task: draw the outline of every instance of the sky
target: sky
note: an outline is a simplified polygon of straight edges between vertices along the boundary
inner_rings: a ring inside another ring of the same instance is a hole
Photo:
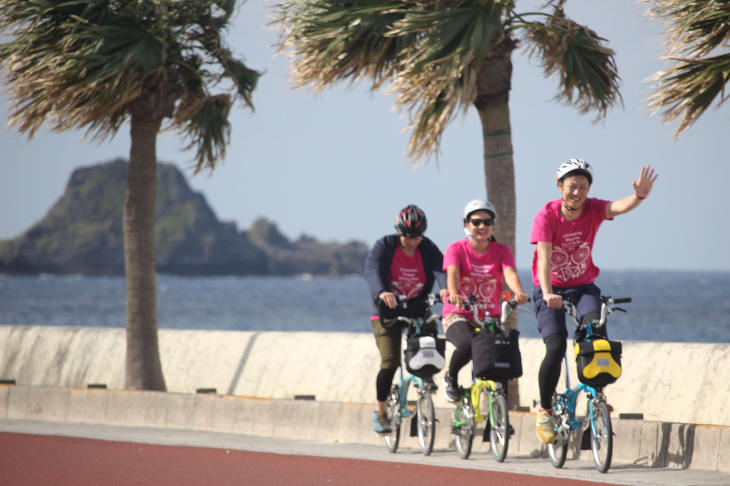
[[[426,234],[441,248],[463,237],[461,213],[468,200],[487,197],[484,180],[481,128],[475,108],[453,122],[444,133],[439,160],[417,168],[404,162],[409,133],[401,133],[408,121],[392,109],[393,99],[384,93],[371,93],[366,85],[338,85],[317,95],[292,88],[287,76],[288,59],[274,56],[276,35],[266,27],[270,13],[263,0],[250,0],[242,5],[226,38],[231,48],[252,68],[265,72],[253,96],[254,112],[239,106],[231,113],[232,137],[224,162],[213,172],[194,175],[190,169],[193,153],[181,151],[184,141],[168,131],[158,137],[158,161],[174,163],[183,169],[193,189],[203,194],[220,220],[235,222],[244,230],[261,215],[277,223],[283,234],[293,239],[304,233],[325,241],[362,240],[369,245],[392,230],[399,209],[413,202],[427,213],[429,228]],[[547,202],[560,196],[553,179],[558,166],[569,158],[585,158],[595,170],[590,196],[614,201],[634,193],[631,184],[646,163],[655,167],[659,175],[652,194],[638,209],[601,226],[594,250],[594,262],[603,269],[708,270],[730,271],[730,262],[725,247],[730,199],[727,183],[730,178],[729,106],[710,110],[676,142],[671,138],[677,123],[664,124],[657,115],[651,116],[643,99],[651,90],[645,79],[670,65],[662,59],[663,27],[642,16],[648,5],[625,0],[571,0],[564,6],[568,17],[595,30],[615,52],[625,106],[612,109],[601,123],[553,100],[558,88],[557,78],[544,78],[542,70],[529,59],[523,46],[512,54],[514,67],[510,102],[517,198],[517,267],[530,268],[534,248],[528,241],[534,215]],[[119,157],[129,158],[129,124],[110,141],[102,144],[81,140],[83,132],[39,132],[31,141],[7,125],[9,115],[8,96],[0,93],[0,222],[0,239],[8,239],[23,233],[42,218],[63,193],[73,170]],[[517,0],[518,11],[534,11],[541,1]]]

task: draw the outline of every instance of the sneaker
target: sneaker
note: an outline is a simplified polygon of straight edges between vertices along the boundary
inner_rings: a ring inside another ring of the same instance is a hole
[[[539,440],[545,444],[553,443],[555,439],[555,422],[552,414],[552,410],[548,411],[541,409],[540,408],[537,415],[536,428],[536,433]]]
[[[438,390],[438,386],[434,381],[432,376],[424,378],[423,377],[424,387],[425,389],[432,392]]]
[[[372,421],[373,427],[376,433],[381,434],[389,434],[391,431],[387,416],[385,411],[379,412],[373,410]]]
[[[460,401],[461,397],[458,384],[457,379],[454,378],[444,374],[443,383],[445,396],[448,402],[456,402]]]

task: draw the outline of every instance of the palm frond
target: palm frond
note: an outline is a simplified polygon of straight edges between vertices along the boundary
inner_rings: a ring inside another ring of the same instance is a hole
[[[716,99],[718,107],[726,101],[725,86],[730,76],[730,54],[723,53],[730,41],[730,0],[713,0],[702,2],[683,0],[666,0],[655,4],[646,12],[650,17],[665,22],[666,58],[676,63],[669,69],[657,72],[646,81],[652,83],[652,93],[646,99],[649,108],[655,113],[661,111],[661,119],[665,122],[670,122],[681,116],[680,122],[673,135],[676,140],[694,124]]]
[[[355,0],[346,2],[331,0],[288,0],[275,7],[275,19],[271,25],[279,30],[278,52],[289,56],[292,60],[291,78],[297,88],[310,88],[316,92],[333,82],[347,79],[353,82],[367,77],[372,80],[374,90],[394,73],[395,66],[402,62],[404,56],[418,40],[418,35],[386,36],[396,22],[404,18],[417,2],[393,0]]]
[[[730,39],[730,2],[726,0],[711,0],[707,1],[685,0],[665,0],[661,2],[653,1],[647,12],[647,16],[664,23],[665,27],[667,52],[668,56],[696,57],[705,56],[716,48],[727,44]]]
[[[530,46],[529,51],[530,56],[538,58],[547,77],[557,73],[559,78],[560,90],[556,97],[558,101],[577,107],[580,113],[596,112],[594,123],[605,117],[608,109],[618,102],[622,103],[620,92],[620,79],[614,59],[614,51],[603,45],[604,40],[593,31],[565,17],[562,10],[558,8],[544,23],[534,22],[527,30],[525,39]]]
[[[726,101],[725,87],[730,77],[730,53],[702,59],[671,58],[677,63],[668,70],[660,71],[648,80],[656,84],[651,88],[653,92],[647,99],[650,108],[655,112],[662,111],[661,118],[664,122],[670,122],[681,116],[680,122],[674,133],[674,139],[678,138],[694,124],[719,96],[718,107]]]
[[[229,94],[220,94],[213,96],[201,98],[185,99],[177,111],[175,122],[189,141],[185,151],[194,148],[196,152],[195,159],[196,173],[205,168],[214,170],[216,161],[225,158],[225,150],[229,140],[231,128],[228,117],[232,104]]]

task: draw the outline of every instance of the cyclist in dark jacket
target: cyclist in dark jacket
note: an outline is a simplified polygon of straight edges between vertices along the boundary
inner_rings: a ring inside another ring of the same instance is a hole
[[[402,330],[400,326],[388,326],[392,320],[387,319],[381,323],[378,313],[378,302],[381,301],[390,308],[397,307],[397,296],[405,296],[409,299],[426,296],[432,292],[434,281],[438,279],[440,288],[446,290],[446,276],[442,270],[443,262],[443,255],[436,245],[423,235],[427,226],[426,216],[421,209],[414,205],[409,205],[400,212],[396,224],[397,234],[386,236],[377,241],[367,256],[365,266],[365,277],[369,287],[373,304],[372,327],[381,357],[381,366],[376,381],[376,406],[373,415],[373,427],[377,433],[390,433],[390,428],[385,415],[385,404],[396,370],[400,366],[401,338]],[[422,330],[435,335],[439,332],[433,321]]]

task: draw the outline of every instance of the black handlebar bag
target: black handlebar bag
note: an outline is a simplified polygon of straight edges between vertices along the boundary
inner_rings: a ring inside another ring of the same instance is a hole
[[[401,321],[397,321],[397,317],[420,318],[424,318],[430,315],[430,309],[427,302],[422,299],[409,299],[404,307],[401,303],[394,309],[389,308],[382,299],[378,299],[376,304],[377,306],[381,325],[388,330],[395,327],[404,325]]]
[[[439,372],[445,366],[445,339],[429,334],[422,333],[410,336],[406,338],[405,361],[407,371],[412,375],[424,378],[429,377]]]
[[[500,380],[519,378],[523,373],[520,350],[518,341],[519,337],[519,331],[513,329],[506,332],[490,332],[482,328],[477,328],[472,337],[472,360],[474,368],[474,376],[479,379]]]
[[[603,387],[610,384],[615,383],[622,373],[621,362],[622,347],[621,342],[607,340],[597,335],[591,335],[597,339],[589,341],[576,343],[574,348],[578,378],[580,382],[592,387]]]

